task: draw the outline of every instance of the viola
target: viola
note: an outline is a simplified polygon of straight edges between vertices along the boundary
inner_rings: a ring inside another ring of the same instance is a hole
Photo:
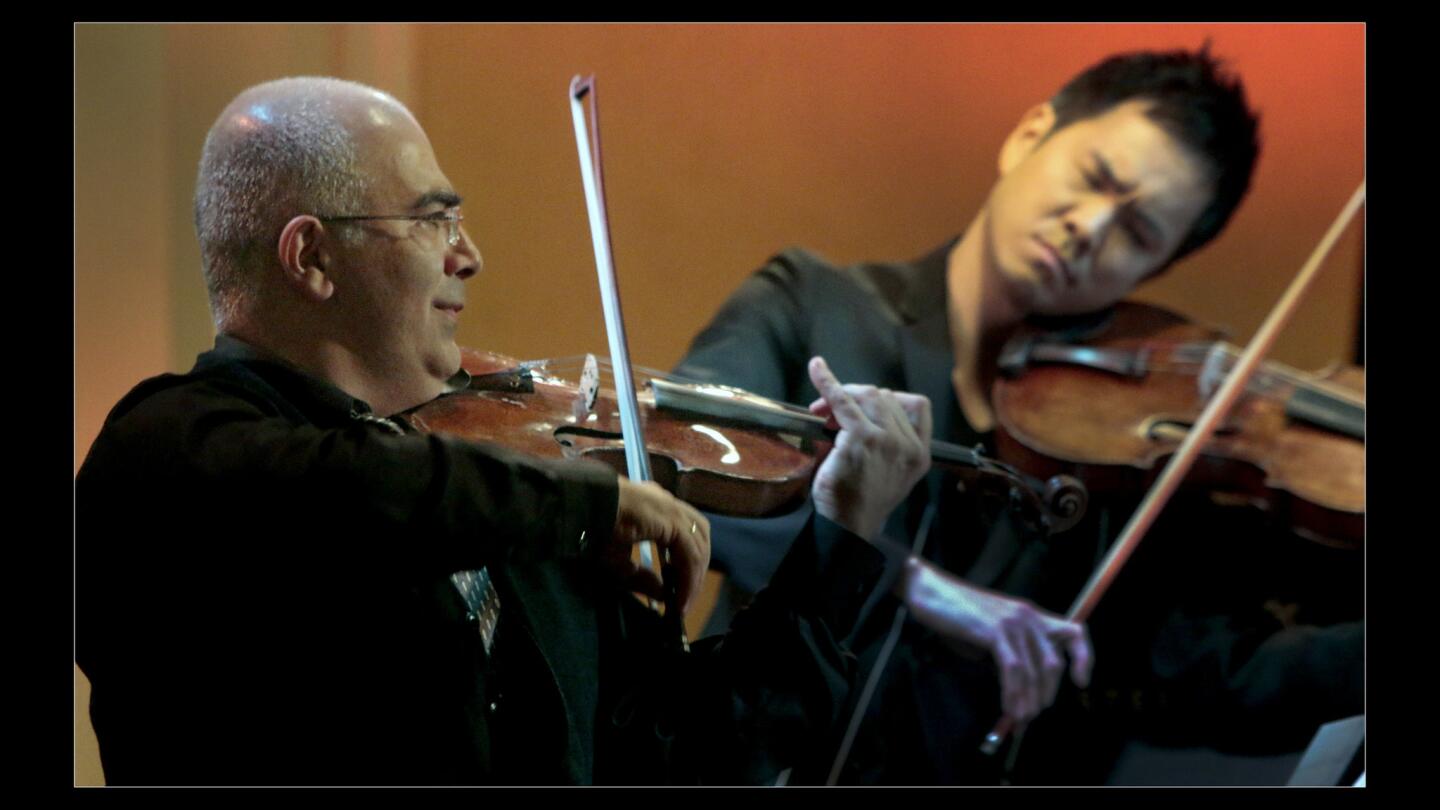
[[[1111,585],[1168,501],[1193,468],[1225,419],[1242,401],[1251,381],[1261,369],[1261,361],[1296,308],[1343,231],[1354,218],[1365,200],[1367,184],[1362,180],[1302,267],[1260,326],[1255,335],[1200,411],[1191,429],[1187,430],[1122,531],[1073,603],[1066,615],[1072,621],[1085,621]],[[988,755],[996,754],[1014,728],[1010,717],[1002,717],[986,738],[980,750]]]
[[[681,499],[712,513],[745,517],[762,517],[792,510],[806,497],[812,476],[835,438],[823,419],[797,406],[772,401],[734,388],[677,382],[651,370],[635,369],[647,375],[645,390],[637,392],[641,429],[653,479]],[[462,348],[462,365],[471,376],[468,386],[401,414],[418,430],[497,444],[542,458],[597,460],[625,473],[627,467],[620,412],[614,396],[585,381],[579,358],[522,362],[508,356]],[[1000,495],[1034,528],[1049,532],[1066,529],[1082,518],[1088,497],[1083,484],[1063,475],[1042,481],[966,448],[935,441],[931,449],[936,462],[958,470],[965,485]],[[579,382],[561,375],[579,370]]]
[[[1223,334],[1161,307],[1122,301],[1095,334],[1061,335],[1026,332],[1011,339],[1002,351],[993,396],[997,414],[997,446],[1000,457],[1036,475],[1067,473],[1083,479],[1093,492],[1143,491],[1185,436],[1218,383],[1229,370],[1238,351],[1222,340]],[[1312,375],[1269,361],[1252,375],[1241,398],[1217,428],[1183,485],[1259,506],[1302,536],[1331,546],[1355,548],[1363,542],[1365,503],[1364,370],[1340,365]]]

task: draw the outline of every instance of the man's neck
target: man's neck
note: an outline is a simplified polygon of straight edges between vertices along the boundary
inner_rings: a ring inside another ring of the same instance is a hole
[[[341,344],[322,338],[290,331],[235,328],[226,332],[314,377],[325,380],[351,396],[368,404],[377,415],[389,416],[433,399],[446,391],[444,381],[428,377],[387,371],[362,362],[357,354]]]
[[[987,263],[991,252],[985,243],[987,230],[986,210],[982,209],[948,255],[946,276],[950,337],[956,363],[952,371],[952,385],[967,421],[976,431],[985,432],[993,428],[994,415],[989,402],[988,390],[996,352],[1005,335],[1027,315],[1005,293],[1000,274]]]
[[[445,392],[444,381],[425,375],[386,373],[355,362],[354,356],[342,351],[323,362],[328,371],[327,378],[342,389],[367,402],[378,415],[389,416],[432,400]]]
[[[947,285],[952,313],[960,316],[959,325],[974,336],[984,336],[1007,332],[1030,314],[1005,291],[1003,278],[998,269],[989,264],[992,253],[987,244],[987,212],[983,208],[951,250],[947,260]],[[957,324],[952,318],[952,334]]]

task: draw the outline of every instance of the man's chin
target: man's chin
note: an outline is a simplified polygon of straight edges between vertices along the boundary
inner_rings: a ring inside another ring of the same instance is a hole
[[[442,351],[427,359],[424,366],[426,375],[442,387],[446,386],[462,369],[462,354],[458,346],[452,344]]]
[[[446,376],[447,379],[460,371],[462,367],[462,353],[457,343],[451,342],[445,349],[443,367],[442,371],[447,371]]]

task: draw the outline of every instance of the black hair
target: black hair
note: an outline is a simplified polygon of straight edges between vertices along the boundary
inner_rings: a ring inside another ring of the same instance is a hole
[[[1069,124],[1102,114],[1119,103],[1141,99],[1154,102],[1147,112],[1149,118],[1208,163],[1215,188],[1213,198],[1166,265],[1203,246],[1221,231],[1248,190],[1259,151],[1259,115],[1248,106],[1241,80],[1226,71],[1222,62],[1210,55],[1208,41],[1197,51],[1137,52],[1114,55],[1089,68],[1065,85],[1050,101],[1056,116],[1050,135]]]

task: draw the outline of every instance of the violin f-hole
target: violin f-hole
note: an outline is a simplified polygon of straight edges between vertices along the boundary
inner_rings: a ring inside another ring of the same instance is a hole
[[[1184,440],[1195,424],[1190,420],[1182,418],[1163,416],[1152,417],[1144,422],[1141,429],[1144,436],[1153,441],[1168,441],[1179,442]],[[1234,435],[1238,432],[1233,424],[1223,424],[1215,429],[1214,436]]]

